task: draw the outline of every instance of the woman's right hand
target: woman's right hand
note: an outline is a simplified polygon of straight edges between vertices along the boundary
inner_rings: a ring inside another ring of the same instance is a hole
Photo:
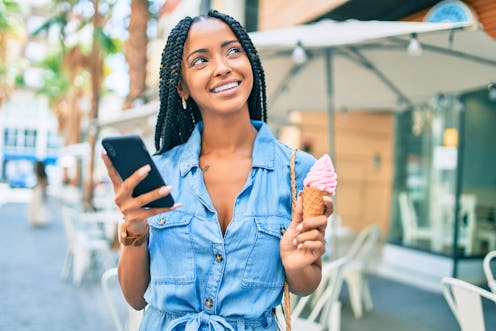
[[[144,208],[145,205],[164,196],[169,195],[173,187],[169,186],[163,186],[154,190],[135,197],[132,196],[133,190],[148,174],[151,169],[150,165],[145,165],[137,170],[125,180],[121,178],[108,156],[102,152],[102,158],[113,186],[115,196],[114,200],[126,221],[127,225],[128,231],[132,233],[141,233],[146,225],[148,218],[154,215],[173,210],[180,207],[180,203],[175,204],[169,208]]]

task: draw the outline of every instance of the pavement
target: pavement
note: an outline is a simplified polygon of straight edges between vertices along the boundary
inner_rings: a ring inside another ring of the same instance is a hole
[[[103,270],[99,270],[84,279],[79,286],[73,285],[71,281],[61,279],[61,272],[67,248],[67,243],[58,203],[54,198],[50,203],[51,216],[50,224],[42,228],[34,228],[29,222],[27,216],[27,204],[30,192],[14,189],[9,192],[2,192],[2,203],[0,203],[0,231],[2,235],[0,241],[0,331],[114,331],[109,309],[103,296],[100,284],[100,277]]]

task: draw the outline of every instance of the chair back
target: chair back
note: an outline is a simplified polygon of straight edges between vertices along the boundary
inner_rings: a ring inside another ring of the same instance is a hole
[[[496,263],[496,250],[490,252],[485,255],[483,262],[483,267],[484,271],[487,281],[489,289],[494,293],[496,293],[496,282],[493,271],[491,267],[491,261],[495,261]]]
[[[417,215],[413,204],[406,192],[403,191],[398,194],[399,204],[400,216],[403,229],[404,240],[406,244],[411,244],[414,238],[414,234],[418,227]]]
[[[379,225],[373,224],[368,226],[361,231],[359,233],[353,242],[346,256],[347,256],[350,261],[360,262],[363,266],[367,265],[369,261],[379,239],[380,231]]]
[[[496,303],[496,294],[490,292],[479,287],[462,280],[450,277],[445,277],[441,280],[443,287],[443,294],[461,329],[461,331],[485,331],[484,313],[482,305],[482,299],[484,298],[493,302]]]
[[[347,257],[343,257],[327,263],[323,265],[323,274],[321,282],[314,294],[300,298],[293,310],[292,314],[292,318],[296,320],[294,324],[297,326],[304,327],[306,322],[313,324],[319,324],[322,329],[328,329],[328,325],[331,324],[331,315],[335,315],[333,312],[338,304],[338,300],[343,281],[343,269],[348,262],[349,261]],[[304,317],[303,314],[309,308],[311,312],[308,317]],[[313,296],[319,296],[316,298]]]
[[[138,331],[141,320],[143,316],[144,311],[138,311],[134,309],[130,306],[126,304],[127,308],[127,316],[124,321],[118,316],[120,316],[118,312],[116,299],[112,297],[111,284],[117,282],[117,268],[115,267],[109,269],[104,272],[101,278],[101,285],[105,300],[109,308],[113,323],[116,331]]]

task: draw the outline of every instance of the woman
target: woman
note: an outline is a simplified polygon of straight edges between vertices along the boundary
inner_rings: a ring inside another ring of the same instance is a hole
[[[31,224],[35,227],[39,227],[47,225],[48,221],[47,191],[48,183],[48,177],[45,168],[45,163],[42,161],[37,161],[34,170],[36,178],[36,183],[32,191],[32,195],[30,203],[28,207],[28,214]]]
[[[123,182],[107,157],[103,155],[115,192],[115,200],[125,219],[121,229],[128,245],[123,246],[119,263],[119,279],[125,298],[136,309],[142,309],[148,304],[140,330],[278,330],[273,315],[273,308],[280,304],[285,278],[293,294],[308,295],[318,286],[321,276],[321,256],[324,252],[324,232],[333,202],[326,200],[326,215],[302,220],[302,198],[298,198],[296,222],[291,223],[291,191],[289,183],[290,148],[275,140],[267,127],[264,72],[255,49],[245,30],[233,18],[211,10],[207,16],[186,17],[172,30],[163,53],[160,74],[160,109],[156,126],[155,143],[157,150],[154,160],[169,186],[132,198],[131,191],[146,175],[151,167],[144,166]],[[303,152],[296,154],[297,188],[302,190],[302,180],[316,159]],[[182,202],[168,209],[144,209],[143,205],[171,192],[175,200]]]

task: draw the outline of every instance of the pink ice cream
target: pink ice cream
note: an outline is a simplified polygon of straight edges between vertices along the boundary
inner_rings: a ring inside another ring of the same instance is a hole
[[[308,173],[303,183],[305,187],[311,187],[319,189],[321,191],[325,191],[334,196],[336,190],[337,182],[337,175],[330,157],[328,154],[324,154],[322,157],[317,160]]]

